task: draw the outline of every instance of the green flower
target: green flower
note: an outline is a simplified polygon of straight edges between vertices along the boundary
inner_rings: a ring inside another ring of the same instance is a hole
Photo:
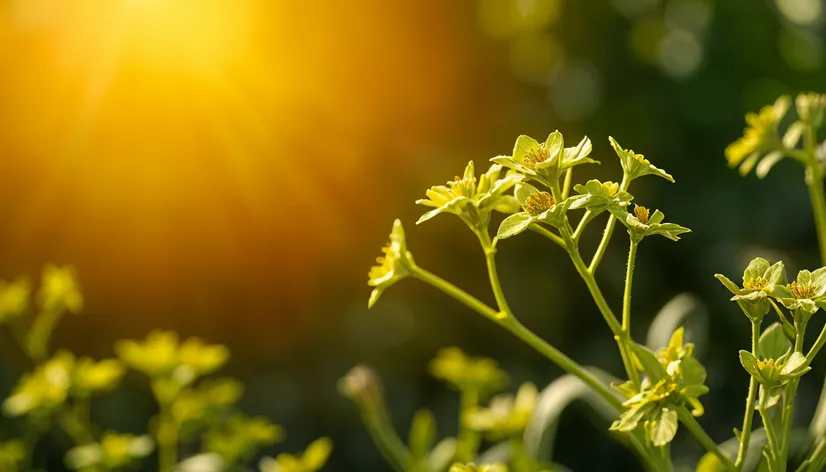
[[[116,353],[128,366],[151,377],[171,377],[181,384],[187,384],[197,377],[207,375],[217,370],[225,364],[229,358],[229,351],[224,345],[209,345],[199,338],[190,338],[180,343],[177,334],[171,331],[151,331],[145,341],[125,340],[119,341],[115,346]]]
[[[730,301],[736,301],[747,316],[754,319],[762,318],[769,311],[770,307],[767,299],[768,295],[782,290],[786,284],[786,275],[783,263],[779,261],[771,266],[767,260],[758,257],[752,260],[744,271],[742,289],[722,274],[714,274],[728,290],[734,294]]]
[[[82,471],[113,470],[133,465],[153,451],[154,445],[149,436],[136,436],[129,434],[123,434],[108,432],[103,435],[101,442],[75,447],[66,454],[64,462],[69,469]]]
[[[372,307],[386,289],[411,273],[414,263],[412,254],[407,250],[405,234],[401,221],[396,218],[390,236],[390,241],[382,250],[385,255],[376,259],[377,265],[372,267],[368,274],[368,285],[374,287],[368,302],[368,308]]]
[[[673,177],[663,170],[654,166],[641,154],[637,154],[632,150],[623,149],[613,137],[608,137],[611,145],[620,159],[624,174],[632,180],[645,175],[657,175],[673,183],[674,181]]]
[[[47,265],[43,272],[41,286],[37,296],[43,310],[48,311],[59,311],[64,310],[77,315],[83,308],[83,297],[80,292],[75,271],[70,267],[59,267],[52,265]]]
[[[783,153],[778,149],[782,144],[778,131],[779,124],[785,115],[790,105],[790,97],[782,96],[771,106],[765,106],[757,113],[750,113],[746,115],[747,128],[745,128],[743,136],[726,148],[725,155],[730,167],[740,166],[739,171],[741,175],[747,175],[762,158],[763,160],[758,167],[757,174],[761,177],[765,176],[774,164],[783,158]]]
[[[262,417],[256,418],[250,418],[240,413],[236,413],[213,427],[204,435],[204,444],[207,451],[214,453],[221,457],[223,463],[229,468],[241,462],[247,461],[258,452],[260,448],[269,446],[283,439],[284,431],[281,427],[273,424],[267,419]]]
[[[748,351],[742,350],[739,353],[741,363],[747,372],[765,387],[770,390],[783,385],[792,379],[800,377],[811,369],[805,356],[799,352],[792,352],[790,342],[783,332],[782,326],[775,322],[762,334],[758,342],[758,347],[756,355]]]
[[[570,209],[586,208],[596,215],[608,209],[613,212],[619,211],[624,212],[624,210],[634,197],[627,192],[619,189],[619,184],[612,182],[601,182],[595,179],[589,181],[584,185],[580,184],[574,185],[574,190],[580,194],[570,205]]]
[[[807,270],[800,270],[797,276],[797,279],[785,287],[780,286],[772,293],[786,308],[795,312],[796,316],[803,315],[807,317],[812,315],[820,308],[826,308],[826,267],[811,272]]]
[[[510,395],[498,395],[492,399],[488,408],[478,408],[467,413],[465,419],[466,424],[473,430],[486,433],[490,440],[496,441],[516,436],[524,431],[533,414],[538,398],[538,391],[535,385],[531,383],[525,383],[518,390],[516,396]]]
[[[467,356],[459,349],[455,347],[442,349],[430,363],[429,370],[433,376],[446,382],[458,390],[476,392],[481,399],[505,387],[509,381],[507,373],[499,369],[496,361],[486,358],[476,358]]]
[[[657,210],[649,217],[649,211],[646,207],[635,206],[633,214],[621,207],[609,208],[628,229],[628,233],[634,240],[638,242],[647,236],[654,235],[661,235],[674,241],[680,240],[679,235],[690,232],[692,230],[673,223],[662,223],[664,217],[663,213]]]
[[[683,344],[683,328],[679,328],[672,336],[668,346],[654,353],[639,345],[632,346],[640,370],[646,374],[639,389],[631,381],[612,386],[625,396],[627,400],[622,404],[626,409],[612,425],[610,429],[620,431],[632,431],[642,424],[650,441],[656,446],[667,445],[675,436],[678,426],[678,417],[676,408],[686,404],[692,407],[692,414],[699,417],[704,413],[704,409],[698,397],[708,392],[708,388],[704,385],[706,378],[705,368],[693,357],[693,344]]]
[[[259,464],[259,468],[261,472],[315,472],[322,469],[326,463],[333,447],[331,439],[325,438],[320,438],[309,445],[303,454],[298,455],[284,454],[280,454],[275,458],[266,457],[261,460]]]
[[[477,180],[475,176],[473,160],[467,166],[462,177],[457,177],[445,186],[433,186],[426,193],[427,199],[416,200],[417,204],[435,208],[421,216],[416,224],[422,223],[441,213],[451,213],[457,215],[472,228],[483,226],[488,222],[491,210],[507,210],[512,206],[509,198],[504,194],[514,185],[525,177],[510,170],[503,178],[499,178],[502,169],[502,165],[492,165],[488,171]]]
[[[570,198],[558,204],[549,192],[540,191],[528,183],[521,183],[516,186],[515,195],[523,210],[504,219],[500,225],[497,234],[497,238],[504,239],[517,235],[529,228],[531,224],[538,222],[548,224],[559,228],[567,223],[566,214],[568,210],[577,197]]]
[[[344,396],[358,404],[362,407],[366,407],[372,410],[380,409],[384,406],[383,388],[377,374],[373,369],[363,365],[358,365],[353,368],[342,378],[338,381],[338,390]]]
[[[795,102],[797,112],[799,117],[802,122],[809,123],[816,129],[820,127],[823,123],[824,115],[824,111],[826,111],[826,94],[819,94],[812,92],[807,93],[802,93],[797,96]]]
[[[548,188],[555,186],[562,172],[577,165],[598,162],[588,157],[593,149],[591,143],[587,136],[583,138],[577,146],[565,148],[562,134],[556,131],[549,135],[545,143],[540,143],[530,137],[523,135],[518,137],[511,156],[496,156],[492,161],[510,168],[531,179],[541,183]]]
[[[117,360],[107,360],[96,362],[88,358],[76,359],[74,355],[67,351],[58,351],[55,356],[37,367],[34,372],[23,377],[13,391],[3,404],[4,413],[9,416],[33,415],[41,416],[50,414],[70,397],[86,398],[93,394],[109,390],[117,386],[124,372],[122,365]]]
[[[26,313],[29,305],[29,300],[31,289],[30,285],[26,279],[20,279],[12,283],[0,281],[0,324],[19,317]]]
[[[239,400],[243,393],[243,384],[235,379],[227,378],[222,378],[200,383],[194,388],[181,391],[172,404],[171,412],[176,424],[180,425],[181,437],[189,437],[211,422],[219,418]]]
[[[507,466],[501,463],[486,464],[478,466],[473,463],[464,464],[456,463],[451,466],[449,472],[508,472]]]

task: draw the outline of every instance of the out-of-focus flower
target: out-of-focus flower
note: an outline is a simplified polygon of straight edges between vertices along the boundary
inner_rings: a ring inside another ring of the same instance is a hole
[[[64,461],[67,467],[73,470],[84,471],[113,470],[136,464],[139,460],[149,455],[155,447],[152,441],[148,435],[138,436],[108,432],[103,435],[101,442],[75,447],[66,454]]]
[[[327,438],[320,438],[309,445],[303,454],[298,455],[286,454],[279,454],[276,458],[266,457],[259,463],[260,472],[315,472],[321,469],[326,463],[332,450],[333,445],[331,440]]]
[[[477,409],[466,413],[465,422],[471,429],[485,433],[492,440],[498,440],[512,437],[522,433],[530,420],[536,405],[538,395],[538,391],[535,385],[531,383],[525,383],[518,390],[516,396],[510,395],[498,395],[491,400],[489,407]]]
[[[130,367],[152,377],[172,376],[184,383],[188,383],[196,377],[210,374],[224,365],[229,358],[229,351],[224,345],[210,345],[198,338],[190,338],[181,343],[176,333],[169,331],[151,331],[145,341],[125,340],[119,341],[115,346],[115,350],[118,356]]]
[[[249,460],[260,448],[272,445],[284,438],[284,431],[281,427],[273,424],[267,418],[249,418],[239,413],[231,416],[227,419],[209,430],[204,437],[204,443],[207,450],[220,456],[225,464],[232,466],[242,461]]]
[[[486,358],[476,358],[467,356],[459,348],[453,347],[441,350],[429,365],[429,371],[435,377],[445,381],[459,391],[476,391],[480,398],[484,398],[504,388],[508,382],[508,376],[506,372],[502,371],[494,360]]]
[[[24,278],[11,283],[0,281],[0,324],[19,317],[23,315],[28,308],[31,289],[30,284]]]
[[[452,465],[449,472],[508,472],[507,466],[501,463],[485,464],[477,466],[474,463],[462,464],[457,463]]]
[[[65,310],[76,315],[83,309],[83,297],[79,289],[76,273],[72,267],[60,267],[52,265],[47,265],[43,272],[41,286],[37,296],[42,308],[47,311],[56,311]]]
[[[757,113],[750,113],[746,115],[747,128],[745,128],[743,136],[726,148],[725,155],[730,167],[739,166],[739,171],[742,176],[748,174],[762,158],[757,172],[760,177],[765,176],[774,164],[783,158],[783,153],[778,149],[783,145],[777,128],[790,106],[792,100],[787,96],[782,96],[771,106],[765,106]]]

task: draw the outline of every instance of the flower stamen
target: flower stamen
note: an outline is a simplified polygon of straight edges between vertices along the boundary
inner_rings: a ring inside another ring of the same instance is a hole
[[[557,204],[554,198],[550,193],[542,191],[528,196],[525,202],[525,210],[529,213],[536,215],[540,214],[552,208]]]
[[[643,224],[647,224],[649,220],[649,209],[639,205],[635,205],[634,210],[635,215],[639,222]]]

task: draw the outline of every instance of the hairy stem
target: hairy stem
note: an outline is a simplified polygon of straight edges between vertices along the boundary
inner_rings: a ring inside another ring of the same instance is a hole
[[[747,397],[742,430],[741,429],[740,444],[737,457],[735,462],[735,466],[738,471],[742,469],[748,450],[754,414],[755,404],[758,387],[758,382],[754,377],[750,377],[749,388]],[[757,347],[760,335],[760,327],[762,319],[752,320],[752,342],[751,344],[752,354],[757,355]]]
[[[824,325],[818,337],[806,356],[808,362],[811,363],[814,358],[826,343],[826,325]]]
[[[768,395],[766,391],[761,387],[760,389],[758,410],[762,420],[766,434],[769,448],[769,457],[775,464],[778,463],[778,456],[780,444],[778,440],[775,428],[767,407]],[[770,470],[776,470],[773,466]]]
[[[604,231],[602,239],[596,251],[588,268],[588,271],[592,273],[595,272],[603,257],[611,238],[616,221],[616,219],[613,214],[609,214],[608,220]],[[620,190],[625,192],[628,188],[631,180],[627,174],[624,175],[620,185]]]
[[[726,468],[731,471],[736,471],[734,463],[718,448],[716,443],[711,439],[702,427],[684,405],[677,409],[678,416],[680,420],[698,441],[705,447],[707,451],[715,455]]]
[[[575,242],[578,243],[581,236],[585,229],[587,225],[596,215],[592,212],[590,210],[586,210],[579,222],[574,232],[572,237]]]
[[[788,455],[794,407],[794,401],[799,383],[799,377],[789,381],[785,388],[782,414],[781,433],[781,445],[780,454],[778,460],[781,472],[785,471]],[[795,340],[794,351],[802,353],[804,339],[806,328],[806,321],[799,322],[795,321],[796,336]]]

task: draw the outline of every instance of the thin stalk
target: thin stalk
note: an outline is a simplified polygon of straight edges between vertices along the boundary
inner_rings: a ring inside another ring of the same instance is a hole
[[[735,464],[718,448],[716,443],[711,439],[702,427],[685,407],[682,406],[677,409],[678,416],[680,420],[698,441],[705,447],[707,451],[715,455],[726,468],[731,471],[736,471]]]
[[[754,377],[750,377],[749,389],[747,397],[742,430],[741,429],[740,445],[735,463],[736,471],[741,470],[748,451],[749,444],[754,414],[754,409],[758,387],[758,382]],[[762,319],[757,320],[752,320],[752,341],[751,345],[752,353],[756,355]]]
[[[633,359],[631,356],[631,350],[629,341],[631,338],[630,332],[631,314],[631,302],[632,286],[636,254],[637,252],[638,242],[632,238],[630,244],[623,300],[622,323],[621,328],[624,335],[620,342],[621,348],[625,350],[623,357],[627,359],[626,369],[629,375],[630,381],[631,379],[638,388],[641,384],[639,373],[633,364]]]
[[[616,219],[613,214],[609,214],[608,220],[604,231],[602,239],[596,251],[588,268],[588,271],[592,273],[595,272],[603,257],[611,238],[616,221]],[[625,192],[628,188],[630,183],[630,177],[625,173],[620,185],[620,190]]]
[[[177,466],[178,460],[178,429],[172,418],[171,409],[171,405],[164,403],[160,404],[160,410],[157,437],[159,465],[159,472],[170,472]]]
[[[779,443],[773,421],[769,414],[767,406],[767,393],[762,387],[760,390],[758,412],[759,410],[766,434],[769,447],[769,454],[771,459],[776,463],[778,462]],[[770,470],[775,470],[773,466]]]
[[[427,283],[469,307],[510,332],[567,372],[579,378],[619,412],[623,410],[621,402],[611,390],[583,367],[525,327],[512,316],[503,319],[498,316],[499,312],[485,304],[463,290],[435,275],[417,266],[413,270],[413,276]]]
[[[572,175],[573,167],[567,169],[564,179],[563,183],[562,192],[562,200],[567,199],[570,191],[572,179]]]
[[[474,390],[463,390],[460,397],[459,434],[455,460],[459,462],[468,462],[473,460],[477,456],[480,440],[479,434],[467,426],[466,415],[477,408],[479,400],[478,392]]]
[[[796,472],[800,472],[817,471],[821,470],[826,462],[826,438],[820,438],[817,442],[817,444],[811,456],[800,465]]]
[[[790,337],[795,337],[795,330],[793,325],[789,322],[787,318],[777,304],[773,299],[769,298],[769,301],[772,306],[777,314],[786,335]]]
[[[808,188],[814,216],[818,239],[821,259],[821,264],[826,265],[826,196],[824,196],[823,182],[824,174],[822,168],[818,162],[815,154],[816,140],[816,135],[814,127],[811,122],[807,124],[804,135],[804,151],[807,164],[806,169],[806,183]]]
[[[395,472],[410,472],[415,470],[414,463],[409,451],[394,429],[388,423],[379,410],[368,408],[363,408],[362,413],[362,419],[367,428],[370,435],[380,451]]]
[[[581,236],[584,230],[587,225],[596,215],[590,210],[586,210],[579,222],[575,231],[574,232],[572,237],[574,241],[578,243]]]
[[[563,239],[549,230],[539,225],[532,225],[528,228],[533,231],[544,236],[556,244],[567,250],[567,247]]]
[[[788,382],[784,394],[784,402],[782,415],[781,432],[781,444],[780,455],[778,459],[781,472],[785,470],[787,461],[790,439],[796,391],[799,384],[799,377]],[[795,340],[794,351],[802,353],[803,345],[807,322],[803,321],[799,323],[795,321],[796,336]]]
[[[826,325],[824,325],[818,337],[806,356],[808,362],[811,363],[814,358],[826,342]]]

